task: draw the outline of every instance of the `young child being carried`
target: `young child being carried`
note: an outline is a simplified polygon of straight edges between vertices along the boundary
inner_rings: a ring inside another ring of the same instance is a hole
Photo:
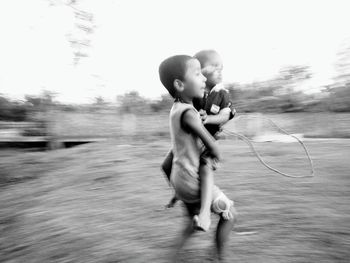
[[[201,111],[200,112],[203,123],[212,136],[216,137],[217,133],[219,133],[223,124],[232,119],[236,112],[231,102],[228,90],[225,89],[222,80],[223,61],[217,52],[213,50],[204,50],[195,54],[195,57],[200,61],[202,73],[207,79],[204,97],[200,100],[196,99],[193,101],[196,109]]]
[[[175,100],[170,113],[170,129],[173,157],[170,181],[175,190],[177,198],[183,201],[187,209],[190,220],[177,242],[176,249],[176,255],[194,231],[193,222],[194,216],[199,215],[197,219],[198,226],[206,230],[210,227],[201,225],[205,220],[201,221],[201,215],[210,219],[210,209],[220,216],[216,234],[216,248],[218,259],[222,258],[225,244],[233,227],[234,220],[233,216],[235,213],[232,201],[228,199],[224,193],[213,183],[212,160],[220,160],[219,151],[214,139],[204,127],[198,111],[194,107],[192,102],[194,98],[203,98],[205,86],[206,77],[202,75],[200,63],[196,58],[184,55],[180,55],[171,57],[163,61],[159,68],[160,80],[170,94]],[[222,206],[225,207],[226,213],[222,213]],[[203,155],[203,143],[206,150]]]
[[[220,132],[221,126],[234,117],[235,111],[232,107],[228,91],[224,87],[222,81],[222,72],[223,66],[222,59],[216,51],[212,50],[204,50],[195,54],[194,58],[198,59],[201,64],[201,69],[202,73],[206,78],[206,86],[203,98],[194,98],[193,103],[194,106],[199,112],[204,125],[211,135],[217,138],[217,134]],[[170,182],[170,178],[173,158],[173,152],[171,150],[166,157],[162,165],[162,168]],[[199,226],[205,229],[209,227],[210,221],[207,214],[203,215],[200,214],[198,218],[194,218]],[[168,208],[173,207],[177,201],[176,194],[166,206]],[[200,178],[202,173],[211,172],[209,169],[200,169]],[[224,217],[227,217],[227,207],[223,206]],[[215,165],[211,169],[215,169]]]

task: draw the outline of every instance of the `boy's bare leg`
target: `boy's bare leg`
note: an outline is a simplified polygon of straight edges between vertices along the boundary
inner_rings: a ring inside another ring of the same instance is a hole
[[[236,212],[233,206],[231,206],[230,211],[234,217],[230,217],[230,219],[224,219],[221,215],[217,228],[215,240],[216,246],[216,254],[219,261],[220,262],[224,262],[225,256],[225,247],[235,223],[236,219]]]
[[[213,172],[210,166],[211,165],[200,165],[199,170],[200,181],[201,195],[201,208],[198,217],[194,217],[195,223],[195,227],[199,228],[201,230],[206,231],[210,228],[211,221],[210,217],[211,213],[212,193],[214,184]]]
[[[179,237],[177,239],[175,245],[175,249],[173,253],[170,258],[170,262],[177,262],[180,250],[182,249],[186,242],[189,238],[194,232],[193,224],[191,220],[188,220],[188,222],[186,226],[183,230]]]

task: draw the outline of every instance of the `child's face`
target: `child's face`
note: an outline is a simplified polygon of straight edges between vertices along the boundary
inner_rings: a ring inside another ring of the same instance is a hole
[[[222,60],[220,56],[216,54],[212,54],[210,58],[202,66],[202,71],[203,75],[207,78],[207,85],[212,86],[214,86],[222,82],[222,76],[223,64]]]
[[[204,75],[202,74],[201,70],[201,66],[198,60],[196,59],[192,59],[187,62],[187,68],[183,83],[184,84],[184,88],[183,93],[189,98],[202,98],[204,95],[204,91],[206,83],[206,79]]]

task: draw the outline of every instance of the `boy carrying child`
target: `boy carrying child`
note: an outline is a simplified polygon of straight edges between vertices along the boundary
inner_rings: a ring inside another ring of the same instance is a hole
[[[194,217],[196,226],[204,230],[208,230],[210,223],[210,210],[219,215],[220,219],[217,227],[216,238],[216,251],[219,259],[223,259],[224,246],[233,227],[235,213],[232,201],[228,199],[218,187],[214,185],[212,172],[214,165],[214,161],[218,161],[220,157],[219,151],[214,139],[204,127],[202,123],[202,119],[208,123],[211,118],[203,113],[201,118],[199,112],[193,107],[193,100],[203,98],[207,79],[202,74],[201,66],[199,60],[193,57],[182,55],[171,57],[163,61],[159,68],[160,79],[163,84],[175,101],[170,113],[170,129],[172,145],[172,152],[173,156],[170,181],[175,190],[177,198],[183,201],[187,209],[190,219],[182,234],[179,238],[176,247],[176,254],[195,230],[192,222]]]
[[[235,111],[230,100],[228,91],[224,87],[222,81],[222,72],[223,66],[222,59],[216,51],[212,50],[203,50],[193,55],[201,64],[202,73],[206,78],[206,86],[204,95],[201,99],[195,98],[193,100],[193,106],[199,111],[203,123],[206,128],[213,137],[216,138],[221,129],[221,126],[234,117]],[[170,182],[170,178],[173,158],[172,150],[167,155],[162,165],[162,169]],[[208,214],[201,217],[201,213],[198,218],[195,218],[198,227],[205,231],[210,223],[210,217],[208,220]],[[177,201],[176,194],[166,206],[168,208],[173,207]],[[201,169],[200,172],[204,173],[209,171],[205,169]],[[215,163],[212,168],[215,170]]]

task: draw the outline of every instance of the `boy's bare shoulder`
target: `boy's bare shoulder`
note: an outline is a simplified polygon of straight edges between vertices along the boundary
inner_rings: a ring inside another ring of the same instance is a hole
[[[188,122],[192,123],[192,122],[200,120],[199,114],[197,110],[194,108],[189,108],[183,112],[182,120],[186,122]]]

